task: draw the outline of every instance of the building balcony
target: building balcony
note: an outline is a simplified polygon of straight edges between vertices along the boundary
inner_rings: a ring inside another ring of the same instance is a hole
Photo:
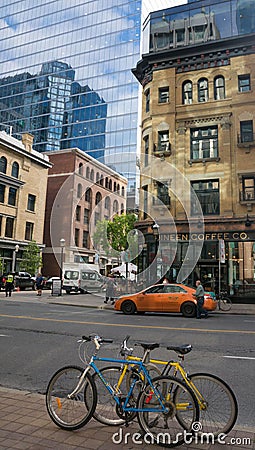
[[[240,191],[239,194],[239,201],[242,203],[255,203],[255,191],[251,192],[253,191],[245,192],[247,191]]]
[[[161,207],[161,208],[165,206],[168,208],[172,207],[171,206],[171,198],[168,196],[158,198],[154,197],[153,198],[152,204],[154,208],[155,206],[156,208]]]
[[[238,147],[248,149],[248,153],[250,151],[250,147],[251,147],[255,146],[255,134],[251,132],[245,132],[247,133],[238,134],[237,137],[237,143]]]
[[[153,151],[154,156],[162,158],[164,158],[171,155],[171,144],[170,142],[166,142],[159,145],[154,144]]]

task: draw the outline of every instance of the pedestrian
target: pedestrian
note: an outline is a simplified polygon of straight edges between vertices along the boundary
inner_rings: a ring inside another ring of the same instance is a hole
[[[197,301],[197,319],[201,319],[202,315],[203,313],[206,319],[208,316],[208,312],[203,308],[204,300],[204,289],[202,285],[200,280],[197,280],[196,283],[196,291],[194,295],[196,297]]]
[[[43,281],[43,277],[41,273],[38,273],[36,279],[35,283],[36,285],[37,292],[37,296],[41,296],[42,294]]]
[[[106,295],[104,303],[108,303],[109,300],[113,306],[115,301],[114,296],[115,298],[115,290],[116,284],[113,279],[113,275],[109,274],[103,286],[103,288],[106,288]]]
[[[9,272],[5,280],[5,289],[6,297],[11,297],[12,291],[14,288],[14,276],[10,273]]]
[[[169,284],[169,281],[167,277],[164,277],[163,282],[161,283],[165,284]]]

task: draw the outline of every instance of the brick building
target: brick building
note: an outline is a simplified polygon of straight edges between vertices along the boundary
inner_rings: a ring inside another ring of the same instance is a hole
[[[2,131],[0,133],[0,254],[3,264],[3,272],[13,271],[22,269],[22,260],[23,252],[29,241],[35,240],[39,247],[43,248],[43,233],[46,193],[48,169],[51,167],[48,156],[39,153],[33,149],[33,136],[29,134],[23,134],[21,141]]]
[[[225,287],[233,294],[237,280],[243,291],[255,294],[254,258],[255,254],[255,153],[254,123],[255,79],[255,37],[253,21],[248,18],[253,15],[252,6],[253,2],[204,0],[152,13],[145,24],[146,50],[133,72],[143,87],[142,120],[140,221],[137,226],[145,234],[145,243],[140,261],[140,269],[150,265],[156,258],[157,278],[167,272],[172,280],[176,280],[182,269],[181,279],[187,279],[193,283],[199,277],[209,288]],[[152,225],[156,222],[159,226],[159,236],[154,237]],[[226,249],[223,256],[219,258],[220,244]]]
[[[116,214],[126,211],[126,199],[127,179],[77,148],[52,152],[48,153],[52,167],[49,172],[47,190],[45,221],[44,240],[46,247],[43,254],[43,273],[48,276],[59,275],[61,263],[61,254],[60,240],[65,239],[64,262],[80,262],[93,263],[97,254],[97,250],[93,246],[92,238],[97,221],[104,219],[110,219]],[[105,260],[104,255],[100,255],[101,263]]]

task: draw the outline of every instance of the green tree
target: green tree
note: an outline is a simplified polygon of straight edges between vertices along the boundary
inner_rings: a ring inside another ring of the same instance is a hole
[[[4,263],[2,257],[0,257],[0,274],[3,274],[4,270]]]
[[[124,251],[128,251],[128,259],[131,260],[137,256],[137,234],[134,225],[138,217],[134,214],[124,214],[124,213],[120,215],[115,215],[112,221],[106,220],[101,221],[97,222],[96,229],[93,238],[94,246],[99,250],[103,250],[107,256],[111,256],[120,257],[120,253]]]
[[[28,245],[24,251],[22,261],[22,270],[23,270],[31,274],[31,275],[35,275],[38,271],[39,269],[42,265],[42,258],[40,253],[40,249],[36,243],[35,241],[31,241]]]

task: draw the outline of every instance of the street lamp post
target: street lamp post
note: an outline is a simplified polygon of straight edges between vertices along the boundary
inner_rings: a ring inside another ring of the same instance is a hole
[[[13,253],[13,259],[12,268],[12,272],[15,273],[16,271],[16,266],[17,254],[19,250],[19,248],[20,248],[18,244],[16,244],[15,247],[15,249]]]
[[[64,256],[65,240],[63,237],[61,240],[60,238],[60,246],[61,250],[60,261],[60,295],[62,295],[62,290],[63,282],[62,277],[63,279],[63,262]]]
[[[159,231],[160,227],[157,222],[154,222],[153,226],[152,224],[152,229],[155,240],[155,261],[154,266],[156,270],[155,271],[155,278],[157,281],[158,275],[158,257],[157,252],[158,254],[159,240]]]

